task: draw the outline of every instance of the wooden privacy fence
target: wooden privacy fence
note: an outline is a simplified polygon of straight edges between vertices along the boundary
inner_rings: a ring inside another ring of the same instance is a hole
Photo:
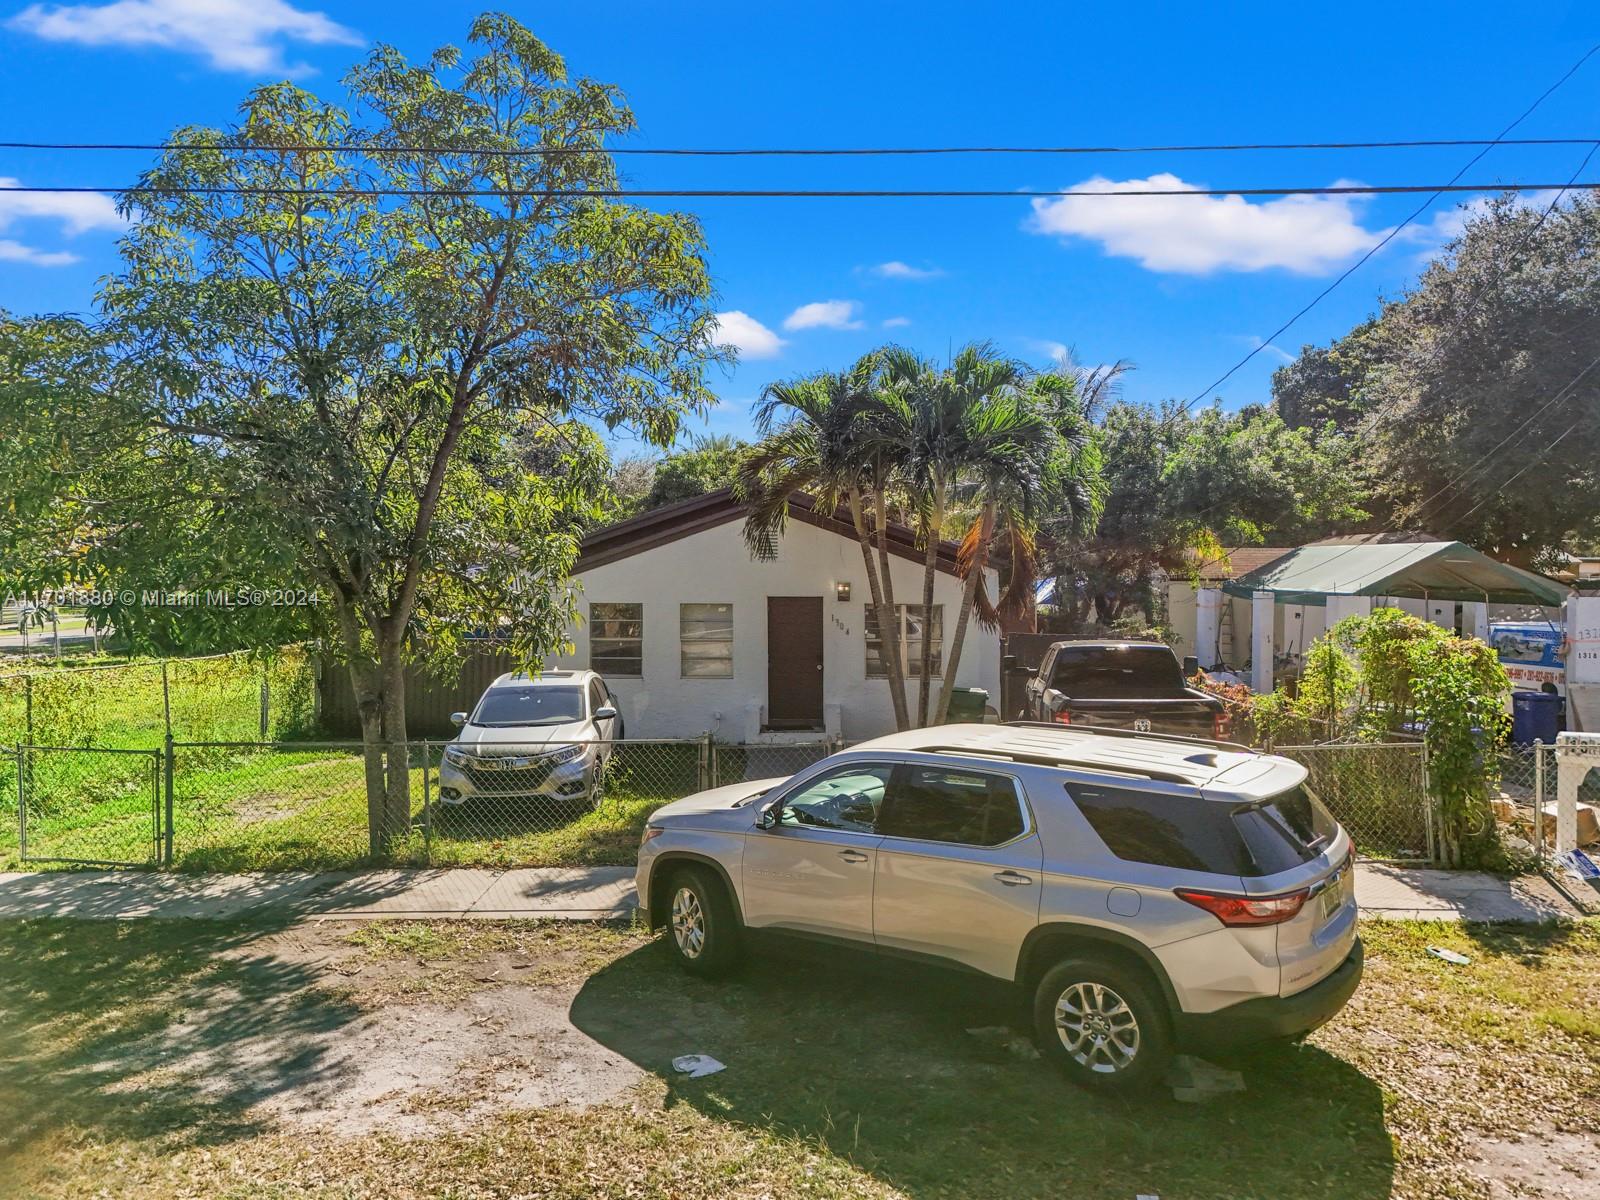
[[[451,712],[470,711],[490,683],[498,676],[517,667],[503,643],[488,640],[470,642],[457,667],[428,672],[414,667],[406,670],[406,715],[408,735],[415,737],[437,736],[449,738],[457,732],[449,719]],[[320,672],[319,685],[321,727],[332,736],[360,738],[360,720],[347,668],[325,661]]]

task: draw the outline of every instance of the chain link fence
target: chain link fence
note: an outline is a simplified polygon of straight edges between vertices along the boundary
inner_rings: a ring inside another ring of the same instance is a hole
[[[171,750],[20,747],[0,754],[0,799],[16,816],[0,826],[0,864],[54,862],[165,864],[182,870],[335,869],[371,865],[364,755],[359,742],[228,741],[173,741]],[[493,747],[474,753],[455,743],[419,741],[408,744],[409,821],[378,861],[397,865],[482,866],[627,864],[633,862],[643,825],[655,808],[697,791],[788,777],[843,747],[843,743],[730,745],[704,738]],[[1306,765],[1309,785],[1350,833],[1363,857],[1396,862],[1434,862],[1436,833],[1427,785],[1425,747],[1412,742],[1287,746],[1276,751]],[[1503,827],[1543,850],[1554,836],[1554,747],[1508,751],[1493,808]],[[1540,770],[1545,775],[1546,819],[1537,820]]]
[[[371,864],[364,754],[360,742],[174,742],[165,751],[22,747],[0,756],[0,796],[9,800],[16,818],[0,828],[0,864],[54,862],[171,866],[194,871],[351,868]],[[839,748],[839,744],[727,746],[704,738],[497,747],[474,754],[454,744],[422,741],[407,744],[410,820],[379,861],[389,864],[486,866],[627,864],[633,862],[644,822],[657,807],[707,788],[791,775]]]
[[[1362,857],[1395,862],[1432,862],[1436,859],[1433,805],[1427,789],[1425,746],[1419,742],[1355,743],[1275,747],[1274,752],[1301,762],[1308,770],[1307,785],[1348,832]]]

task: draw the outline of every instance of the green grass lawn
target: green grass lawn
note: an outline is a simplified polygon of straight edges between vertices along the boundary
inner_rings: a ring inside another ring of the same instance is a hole
[[[179,747],[173,768],[173,866],[180,870],[341,869],[369,864],[363,761],[357,748],[286,745],[266,750],[249,747]],[[458,808],[436,804],[428,812],[424,797],[437,794],[438,745],[434,745],[426,789],[420,751],[411,773],[413,828],[385,861],[400,864],[511,866],[624,865],[633,862],[644,820],[654,808],[698,789],[696,746],[643,745],[620,747],[597,810],[582,800],[483,799]],[[34,755],[27,831],[29,858],[136,863],[159,861],[155,813],[162,793],[155,759],[105,750]],[[21,865],[17,823],[0,822],[0,869]],[[15,795],[15,770],[0,769],[0,795]],[[733,754],[725,754],[722,765],[732,772],[743,767]]]
[[[1588,1170],[1570,1147],[1600,1126],[1600,925],[1507,928],[1367,922],[1368,976],[1349,1010],[1302,1048],[1261,1051],[1242,1062],[1249,1090],[1191,1107],[1161,1097],[1105,1101],[1068,1086],[1048,1069],[966,1029],[1015,1021],[1017,1005],[1003,989],[835,956],[762,954],[734,979],[716,984],[683,978],[659,942],[636,930],[523,922],[275,926],[181,921],[75,922],[0,923],[0,1190],[9,1197],[827,1197],[831,1196],[1161,1198],[1470,1198],[1535,1194],[1524,1159],[1566,1155],[1561,1169]],[[550,1012],[605,1057],[643,1072],[624,1093],[587,1107],[509,1105],[522,1081],[554,1076],[573,1042],[514,1030],[521,1010]],[[320,1087],[359,1086],[366,1064],[345,1051],[373,1020],[420,1069],[396,1122],[367,1129],[363,1105],[314,1103]],[[505,1039],[491,1059],[441,1065],[438,1050],[492,1003]],[[671,1074],[669,1058],[686,1050],[713,1053],[729,1068],[696,1082]],[[1431,944],[1459,949],[1473,961],[1456,968],[1426,953]],[[294,1120],[273,1115],[272,1100],[311,1096]],[[1564,1176],[1576,1197],[1600,1174]]]

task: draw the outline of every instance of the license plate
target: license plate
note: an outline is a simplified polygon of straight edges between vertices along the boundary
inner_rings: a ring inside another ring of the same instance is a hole
[[[1148,719],[1135,719],[1133,723],[1133,729],[1138,732],[1149,732],[1151,729],[1151,721]]]
[[[1346,871],[1335,877],[1321,893],[1320,897],[1322,918],[1326,920],[1332,917],[1341,908],[1345,898]]]

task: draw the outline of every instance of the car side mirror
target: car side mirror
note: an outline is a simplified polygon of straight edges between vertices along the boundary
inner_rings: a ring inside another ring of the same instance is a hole
[[[618,711],[616,707],[612,705],[603,705],[594,711],[593,719],[600,720],[614,718],[618,716]]]
[[[1200,669],[1200,663],[1198,657],[1194,655],[1188,655],[1183,658],[1182,663],[1182,672],[1185,678],[1190,678],[1199,673]]]
[[[1047,688],[1043,693],[1041,698],[1045,706],[1055,712],[1066,703],[1066,696],[1056,688]]]
[[[762,830],[770,830],[776,828],[779,820],[777,806],[770,806],[762,810],[758,824]]]
[[[451,723],[458,729],[464,726],[468,717],[468,713],[459,711],[451,713],[449,718]]]

